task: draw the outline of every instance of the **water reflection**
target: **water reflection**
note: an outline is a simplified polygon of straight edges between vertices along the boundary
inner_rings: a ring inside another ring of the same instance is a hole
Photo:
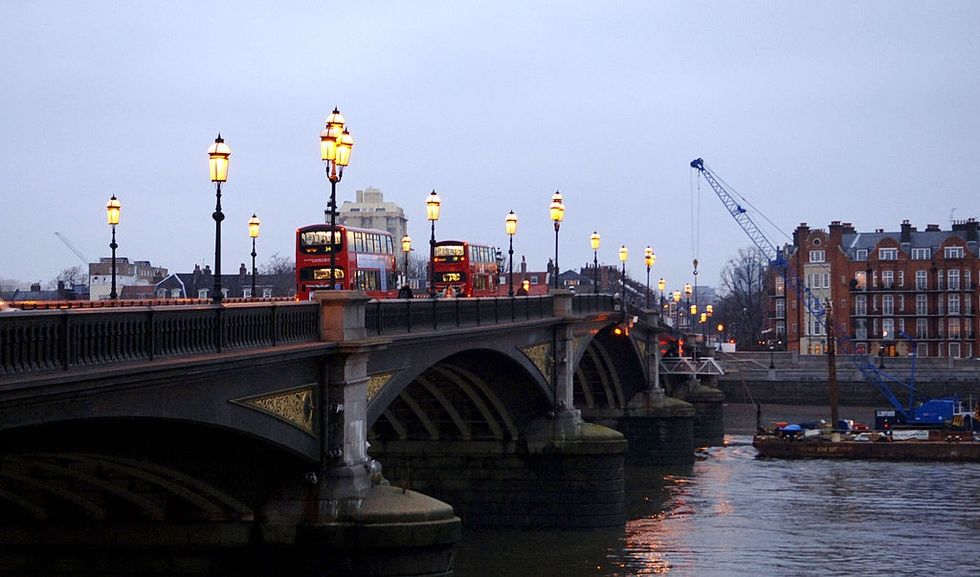
[[[978,574],[976,537],[980,524],[980,463],[897,463],[823,460],[789,461],[756,458],[750,435],[755,419],[754,408],[735,406],[726,410],[726,422],[733,424],[722,446],[706,448],[694,465],[678,468],[632,467],[627,470],[628,523],[624,529],[601,531],[500,531],[468,532],[460,549],[457,575],[463,577],[513,575],[614,576],[653,575],[865,575]],[[797,418],[819,416],[817,409],[804,407]],[[782,416],[793,409],[775,407],[767,410]],[[739,420],[744,413],[750,416],[748,426]]]

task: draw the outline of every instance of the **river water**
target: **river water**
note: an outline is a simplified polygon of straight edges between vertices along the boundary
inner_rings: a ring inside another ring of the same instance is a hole
[[[467,530],[457,555],[458,577],[544,576],[601,577],[645,575],[700,576],[767,575],[905,575],[980,576],[980,464],[758,459],[750,441],[756,414],[750,405],[730,405],[725,407],[726,433],[722,445],[700,449],[694,465],[670,468],[631,468],[627,469],[628,521],[626,528],[572,531]],[[763,420],[809,420],[826,412],[817,407],[766,406]],[[841,417],[870,421],[873,409],[841,409]]]

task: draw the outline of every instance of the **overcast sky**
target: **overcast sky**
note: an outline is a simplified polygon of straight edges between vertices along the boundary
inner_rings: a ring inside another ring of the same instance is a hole
[[[548,204],[556,188],[565,195],[566,217],[559,234],[562,270],[592,263],[589,235],[596,229],[602,236],[599,262],[618,265],[618,246],[630,248],[629,274],[644,279],[643,248],[650,244],[658,254],[651,281],[664,276],[670,289],[691,281],[691,259],[701,260],[700,284],[715,285],[726,262],[750,242],[707,185],[691,175],[690,160],[699,157],[760,210],[753,218],[767,217],[789,234],[800,221],[821,228],[833,220],[852,221],[859,230],[897,230],[903,218],[920,227],[976,216],[980,166],[980,1],[583,2],[473,1],[401,2],[3,2],[0,6],[0,279],[47,281],[79,261],[53,234],[60,231],[91,260],[110,254],[104,205],[112,193],[123,203],[118,254],[183,273],[214,258],[214,186],[208,179],[206,150],[219,130],[233,151],[229,180],[223,190],[223,273],[250,259],[246,222],[254,211],[262,220],[258,262],[275,253],[292,256],[294,228],[321,221],[330,190],[318,152],[318,135],[331,108],[339,106],[356,141],[350,166],[338,188],[338,201],[353,200],[355,191],[373,185],[405,209],[415,246],[424,249],[429,233],[423,202],[434,187],[444,201],[436,236],[507,247],[503,217],[512,209],[520,218],[514,251],[542,270],[555,249]],[[787,239],[765,224],[774,244]]]

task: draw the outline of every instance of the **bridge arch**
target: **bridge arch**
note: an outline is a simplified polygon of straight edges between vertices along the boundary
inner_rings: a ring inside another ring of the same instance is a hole
[[[385,390],[384,398],[378,398],[369,411],[370,439],[377,441],[470,441],[477,440],[516,441],[531,420],[545,413],[551,405],[550,390],[537,369],[528,370],[526,359],[518,359],[496,349],[476,348],[449,355],[428,366],[402,376]]]
[[[617,325],[609,325],[597,332],[577,353],[578,357],[574,370],[573,387],[574,403],[576,407],[584,410],[599,409],[622,409],[635,394],[647,389],[643,357],[645,352],[640,350],[643,342],[624,333],[616,334]]]

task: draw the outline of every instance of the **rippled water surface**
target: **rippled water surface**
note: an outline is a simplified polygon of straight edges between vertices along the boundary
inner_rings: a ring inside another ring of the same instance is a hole
[[[458,553],[457,574],[462,577],[515,575],[612,576],[647,575],[980,575],[980,464],[758,459],[742,419],[745,407],[726,408],[726,420],[733,420],[723,446],[704,449],[693,466],[676,469],[628,469],[627,480],[630,519],[625,528],[591,531],[468,531]],[[793,418],[794,407],[767,409],[766,418]],[[810,418],[809,408],[799,408],[799,418]]]

